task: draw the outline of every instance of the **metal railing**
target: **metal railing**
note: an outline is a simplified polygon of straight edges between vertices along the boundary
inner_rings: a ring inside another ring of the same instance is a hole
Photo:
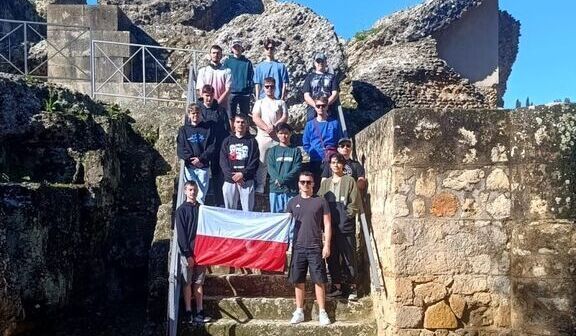
[[[174,226],[172,239],[170,247],[169,270],[168,280],[169,282],[169,287],[167,311],[167,336],[177,336],[179,308],[179,304],[181,288],[181,267],[180,260],[181,256],[178,244],[178,237],[176,228]],[[177,199],[174,209],[177,209],[185,200],[184,185],[186,181],[185,176],[185,165],[183,160],[180,160],[179,173],[177,183]],[[196,70],[192,69],[189,74],[188,81],[188,93],[186,97],[186,103],[184,109],[184,115],[186,115],[187,106],[192,102],[196,101],[196,92],[195,88],[196,82]]]
[[[92,96],[104,96],[139,99],[144,101],[185,102],[191,91],[187,88],[188,80],[187,73],[197,70],[200,54],[205,55],[206,51],[128,43],[96,40],[92,40],[91,46],[92,70],[93,75],[91,80]],[[118,50],[118,48],[126,48],[130,52],[121,58],[121,65],[113,60],[116,56],[108,50]],[[100,70],[108,68],[114,71],[108,72]],[[169,65],[172,61],[175,65]],[[123,86],[126,84],[134,85]]]
[[[74,48],[80,53],[89,51],[92,32],[89,27],[16,20],[0,19],[0,24],[3,28],[0,32],[0,63],[2,71],[19,75],[45,79],[83,80],[87,81],[91,78],[89,69],[84,69],[75,64],[73,57],[69,51]],[[49,74],[47,68],[48,62],[57,56],[62,57],[64,62],[78,70],[79,76],[58,76]],[[56,43],[54,39],[49,39],[49,34],[58,34],[63,33],[70,35],[63,44]],[[41,59],[33,58],[34,54]]]
[[[361,193],[360,220],[368,257],[369,261],[370,273],[371,284],[375,289],[380,290],[382,287],[379,276],[377,270],[377,265],[372,244],[374,240],[369,226],[366,214],[366,205],[367,201]],[[342,129],[344,138],[349,138],[347,127],[344,116],[341,104],[338,107],[338,116]]]

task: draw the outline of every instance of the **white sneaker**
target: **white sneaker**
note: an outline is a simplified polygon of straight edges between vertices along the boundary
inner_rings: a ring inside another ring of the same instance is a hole
[[[300,323],[304,321],[304,313],[300,311],[295,311],[290,321],[291,324],[296,324]]]
[[[326,326],[331,324],[331,322],[328,315],[326,311],[325,310],[319,312],[319,325],[322,326]]]

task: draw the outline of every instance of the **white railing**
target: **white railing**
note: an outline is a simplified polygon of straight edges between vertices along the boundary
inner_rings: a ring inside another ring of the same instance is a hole
[[[91,41],[92,73],[91,84],[93,97],[104,96],[139,99],[144,101],[185,102],[188,95],[188,78],[187,73],[197,70],[199,57],[207,53],[204,51],[129,43],[95,40]],[[113,61],[115,55],[109,50],[114,50],[119,47],[129,49],[128,57],[122,57],[122,64],[118,64]],[[114,71],[104,72],[99,69],[108,67]],[[174,65],[166,65],[171,62],[175,62]]]
[[[88,81],[90,77],[90,69],[82,68],[76,65],[69,50],[73,48],[89,50],[92,37],[92,30],[88,27],[16,20],[0,19],[0,25],[4,28],[0,33],[0,63],[4,72],[44,79],[67,80],[81,80]],[[47,70],[48,62],[56,56],[62,57],[64,61],[78,70],[79,76],[51,76]],[[50,33],[65,32],[69,37],[61,44],[50,38]],[[42,53],[42,46],[45,46],[46,55],[39,60],[31,58],[36,51]]]

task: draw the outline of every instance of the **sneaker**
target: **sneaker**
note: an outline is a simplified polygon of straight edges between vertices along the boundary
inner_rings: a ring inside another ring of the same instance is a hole
[[[184,312],[183,321],[181,322],[186,323],[193,323],[194,321],[192,311],[186,311]]]
[[[211,317],[205,314],[204,311],[200,311],[195,315],[194,320],[195,323],[206,323],[211,321],[212,320]]]
[[[325,310],[319,312],[319,325],[322,326],[330,325],[331,323],[331,322],[327,313]]]
[[[330,289],[330,290],[326,295],[329,297],[337,297],[342,295],[343,293],[341,289],[334,286],[333,285]]]
[[[356,288],[352,288],[348,296],[348,300],[351,301],[358,301],[358,297],[357,290]]]
[[[292,317],[290,321],[291,324],[296,324],[300,323],[304,321],[304,315],[303,311],[298,311],[298,310],[294,312]]]

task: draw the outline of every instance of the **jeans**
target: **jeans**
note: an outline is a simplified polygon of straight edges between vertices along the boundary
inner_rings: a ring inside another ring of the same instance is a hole
[[[195,181],[198,186],[198,193],[197,198],[199,203],[205,204],[205,200],[206,196],[209,186],[209,168],[194,168],[186,166],[184,172],[186,181]]]
[[[270,209],[272,213],[281,213],[285,212],[286,207],[289,200],[295,196],[294,194],[288,193],[277,193],[271,192],[269,195]]]

